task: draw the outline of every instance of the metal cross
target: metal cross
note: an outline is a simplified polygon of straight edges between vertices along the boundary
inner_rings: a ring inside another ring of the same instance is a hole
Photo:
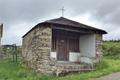
[[[63,6],[62,9],[60,9],[62,12],[62,18],[64,16],[64,12],[65,10]]]

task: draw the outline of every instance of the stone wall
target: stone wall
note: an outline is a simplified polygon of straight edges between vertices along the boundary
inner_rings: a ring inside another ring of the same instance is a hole
[[[24,60],[28,66],[32,68],[37,72],[43,73],[45,74],[49,73],[47,74],[53,73],[54,70],[51,69],[54,69],[55,65],[55,61],[54,60],[50,58],[51,46],[52,30],[50,26],[46,25],[42,25],[37,27],[28,34],[23,38],[23,46],[22,55]]]
[[[102,57],[102,34],[96,34],[96,58],[100,61]]]

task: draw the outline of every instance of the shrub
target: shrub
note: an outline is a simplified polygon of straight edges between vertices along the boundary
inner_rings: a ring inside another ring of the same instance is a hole
[[[103,41],[102,49],[103,47],[103,52],[104,54],[103,55],[108,57],[111,58],[116,59],[120,59],[120,42],[115,42],[109,41],[105,41],[104,43]]]

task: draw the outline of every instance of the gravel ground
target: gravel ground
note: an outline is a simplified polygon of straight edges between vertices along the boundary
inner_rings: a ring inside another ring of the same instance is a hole
[[[99,78],[93,79],[94,80],[120,80],[120,72],[115,72],[117,73],[113,73]]]

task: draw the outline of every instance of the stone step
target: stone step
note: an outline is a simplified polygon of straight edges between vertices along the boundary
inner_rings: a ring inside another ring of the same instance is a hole
[[[94,70],[92,69],[91,68],[91,67],[87,65],[74,64],[74,65],[69,64],[63,65],[65,64],[60,64],[56,66],[57,68],[56,75],[59,76],[61,74],[65,74],[75,72],[84,72]]]

